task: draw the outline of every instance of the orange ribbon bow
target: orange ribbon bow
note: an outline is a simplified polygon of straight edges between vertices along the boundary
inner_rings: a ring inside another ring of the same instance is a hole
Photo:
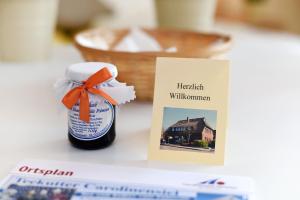
[[[67,93],[62,100],[62,102],[67,108],[72,109],[72,108],[80,99],[79,105],[80,119],[88,123],[89,123],[89,116],[90,112],[89,99],[88,92],[89,92],[93,94],[101,96],[107,100],[113,105],[116,105],[117,103],[115,100],[102,90],[93,87],[108,80],[112,77],[112,76],[108,69],[107,68],[103,68],[94,74],[89,77],[86,81],[83,81],[83,85],[74,88]]]

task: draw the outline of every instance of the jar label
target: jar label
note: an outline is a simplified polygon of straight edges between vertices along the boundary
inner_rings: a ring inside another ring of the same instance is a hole
[[[109,130],[111,127],[114,120],[114,109],[113,107],[108,101],[104,100],[96,100],[94,101],[90,101],[90,121],[91,122],[87,123],[79,119],[79,103],[75,104],[71,110],[69,110],[68,118],[69,124],[69,133],[74,137],[77,139],[86,141],[98,139],[105,135]]]

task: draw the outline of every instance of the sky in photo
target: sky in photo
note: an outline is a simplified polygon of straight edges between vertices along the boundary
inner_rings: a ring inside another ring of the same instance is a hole
[[[231,195],[215,194],[205,194],[201,193],[197,195],[197,200],[247,200],[247,197],[245,197],[238,195]]]
[[[207,124],[211,126],[214,129],[216,129],[217,113],[215,110],[206,110],[196,109],[176,108],[166,107],[164,108],[163,121],[163,130],[165,130],[170,126],[176,123],[177,121],[187,119],[188,116],[189,118],[189,119],[205,117]]]

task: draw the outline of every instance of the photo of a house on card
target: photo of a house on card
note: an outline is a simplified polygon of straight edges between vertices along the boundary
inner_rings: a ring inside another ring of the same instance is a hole
[[[217,116],[217,112],[213,110],[193,109],[179,108],[165,107],[163,113],[163,124],[160,141],[160,149],[165,150],[186,151],[214,153],[215,149],[215,145],[217,136],[216,126]]]

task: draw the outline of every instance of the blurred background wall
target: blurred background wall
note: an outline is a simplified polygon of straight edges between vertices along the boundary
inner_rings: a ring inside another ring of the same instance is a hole
[[[223,19],[235,21],[239,21],[262,27],[288,31],[300,34],[300,0],[219,0],[217,10],[217,16],[219,19]]]
[[[152,27],[156,25],[155,6],[155,2],[152,0],[84,0],[84,4],[82,0],[60,0],[59,24],[68,27],[68,22],[64,18],[69,18],[74,21],[73,25],[80,24],[80,20],[81,20],[88,16],[90,16],[89,25],[96,26],[101,25],[111,27],[118,27],[139,26]],[[256,26],[300,33],[300,0],[217,0],[217,7],[216,16],[218,20],[238,21]],[[96,13],[93,19],[91,13]],[[73,16],[77,14],[78,18]],[[69,14],[73,11],[73,15]]]
[[[87,0],[60,0],[58,20],[58,24],[60,27],[71,28],[77,28],[84,27],[84,25],[95,26],[117,27],[118,28],[133,26],[140,26],[151,27],[155,26],[155,17],[154,2],[150,0]]]
[[[186,29],[200,31],[209,31],[213,30],[214,22],[223,21],[235,22],[249,24],[257,27],[289,32],[300,34],[300,0],[0,0],[0,60],[36,60],[46,58],[48,54],[53,35],[55,32],[55,40],[61,42],[71,42],[75,33],[79,31],[93,27],[126,28],[135,26],[146,27],[162,27]]]

